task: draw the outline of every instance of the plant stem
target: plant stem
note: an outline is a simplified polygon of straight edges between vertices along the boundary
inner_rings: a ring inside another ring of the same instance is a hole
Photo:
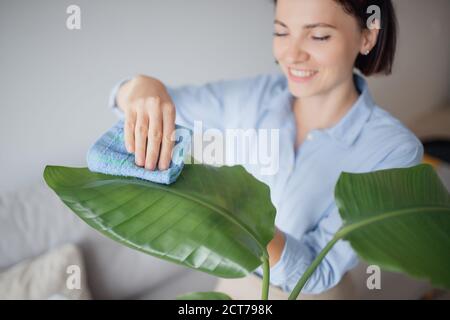
[[[318,255],[304,273],[297,283],[295,287],[291,293],[288,298],[288,300],[296,300],[301,291],[308,280],[313,273],[326,255],[334,245],[340,238],[339,236],[335,235],[333,238],[324,248]]]
[[[263,257],[263,276],[262,291],[262,295],[261,299],[264,300],[268,300],[269,289],[270,279],[270,266],[268,257],[267,255]]]

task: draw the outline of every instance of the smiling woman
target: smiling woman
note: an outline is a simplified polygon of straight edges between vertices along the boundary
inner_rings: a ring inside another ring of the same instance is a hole
[[[175,123],[193,129],[195,121],[201,120],[204,128],[215,128],[225,132],[229,128],[275,128],[279,130],[279,170],[271,175],[261,175],[261,164],[239,163],[256,178],[269,186],[271,200],[276,209],[275,233],[267,248],[269,260],[249,277],[238,280],[221,279],[217,289],[235,297],[251,299],[259,295],[262,282],[259,277],[270,268],[270,282],[275,288],[269,292],[285,299],[297,282],[342,224],[334,196],[335,183],[342,172],[368,172],[382,169],[408,167],[421,163],[424,148],[413,133],[374,102],[364,76],[391,73],[395,54],[396,36],[396,17],[391,1],[345,0],[277,0],[275,5],[273,52],[282,72],[277,74],[265,74],[243,79],[220,81],[199,86],[166,87],[159,79],[141,75],[117,84],[111,94],[110,105],[125,121],[125,133],[128,150],[136,154],[136,163],[153,171],[159,158],[159,168],[165,168],[171,151],[170,134]],[[351,297],[349,279],[345,274],[358,263],[356,254],[346,241],[338,241],[307,282],[302,293],[326,294],[320,297]],[[237,154],[235,159],[250,159],[249,154],[256,152],[253,145]],[[338,294],[329,293],[333,287]]]

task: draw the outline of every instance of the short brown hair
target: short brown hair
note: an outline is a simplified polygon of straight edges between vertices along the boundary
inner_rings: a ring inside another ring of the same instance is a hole
[[[367,56],[359,54],[355,62],[355,68],[359,69],[364,75],[368,76],[381,73],[387,75],[391,74],[396,50],[397,36],[397,20],[395,10],[391,0],[333,0],[343,7],[344,11],[356,18],[361,29],[367,29],[366,22],[371,14],[366,12],[368,7],[374,5],[379,7],[381,14],[380,29],[376,45]],[[278,0],[273,0],[275,5]]]

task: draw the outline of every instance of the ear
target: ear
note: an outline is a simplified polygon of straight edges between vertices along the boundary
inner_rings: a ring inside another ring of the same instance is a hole
[[[365,28],[362,33],[362,41],[360,49],[360,53],[364,55],[368,55],[370,52],[375,46],[378,38],[380,26],[380,22],[378,19],[374,19],[370,25],[368,25],[368,28]]]

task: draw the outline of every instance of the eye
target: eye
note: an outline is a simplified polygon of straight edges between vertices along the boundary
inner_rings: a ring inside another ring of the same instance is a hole
[[[328,35],[328,36],[319,37],[313,36],[312,39],[318,41],[324,41],[328,40],[331,36]]]
[[[273,36],[280,37],[288,36],[286,35],[288,34],[284,34],[275,32],[274,34],[273,32]]]

